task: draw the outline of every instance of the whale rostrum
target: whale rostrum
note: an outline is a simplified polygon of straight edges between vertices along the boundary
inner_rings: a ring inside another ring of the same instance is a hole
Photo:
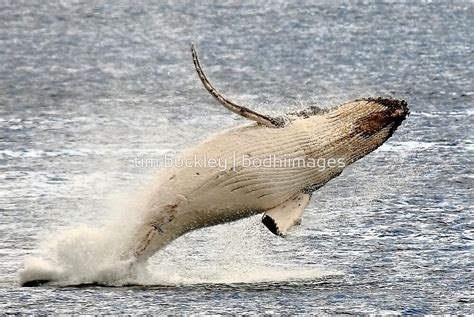
[[[231,111],[253,121],[212,136],[200,144],[183,152],[175,161],[200,163],[196,164],[182,164],[160,170],[150,191],[144,215],[136,229],[132,241],[121,256],[121,260],[143,261],[181,235],[193,230],[236,220],[259,213],[263,214],[262,222],[272,233],[284,237],[291,227],[298,224],[313,192],[341,173],[345,167],[378,148],[392,135],[409,113],[407,103],[402,100],[387,98],[368,98],[351,101],[329,109],[312,107],[289,113],[281,117],[273,117],[261,114],[228,100],[217,91],[203,72],[193,44],[191,48],[193,61],[196,71],[205,88],[218,102]],[[195,158],[206,158],[200,161]],[[223,164],[208,164],[218,162]]]

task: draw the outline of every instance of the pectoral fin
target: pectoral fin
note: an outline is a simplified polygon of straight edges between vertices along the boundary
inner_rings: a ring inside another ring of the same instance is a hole
[[[216,99],[226,108],[231,111],[243,117],[254,121],[262,125],[272,128],[279,128],[285,126],[285,121],[283,118],[273,117],[267,116],[256,112],[248,108],[239,105],[227,99],[218,92],[209,81],[203,71],[200,64],[197,54],[195,50],[194,45],[192,45],[191,48],[194,66],[199,77],[207,91]]]
[[[293,226],[300,223],[300,218],[304,210],[308,204],[310,200],[310,195],[305,193],[301,193],[280,205],[269,210],[265,212],[262,218],[263,224],[273,233],[280,236],[284,237],[289,229]]]

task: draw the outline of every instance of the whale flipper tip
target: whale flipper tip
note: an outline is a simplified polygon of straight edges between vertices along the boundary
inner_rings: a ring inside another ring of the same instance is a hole
[[[264,215],[262,218],[262,223],[274,234],[278,236],[284,237],[284,235],[279,229],[275,220],[271,217],[267,215]]]

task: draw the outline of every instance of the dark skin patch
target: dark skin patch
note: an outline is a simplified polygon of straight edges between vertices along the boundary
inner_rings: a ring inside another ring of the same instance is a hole
[[[355,124],[355,129],[356,133],[360,133],[364,136],[370,136],[381,130],[384,127],[393,122],[393,118],[385,112],[374,112],[364,117],[359,119]]]
[[[390,109],[394,109],[398,108],[403,109],[407,109],[407,103],[405,100],[401,100],[389,98],[377,97],[379,98],[368,98],[358,99],[355,101],[361,101],[374,102],[382,105]]]
[[[265,215],[262,219],[262,223],[274,234],[280,236],[282,236],[281,232],[280,232],[276,223],[273,218],[270,217]]]
[[[369,103],[372,102],[385,106],[387,110],[378,112],[372,113],[358,120],[355,124],[355,132],[367,137],[371,136],[385,127],[392,123],[394,124],[394,129],[399,126],[409,113],[406,100],[402,100],[383,98],[371,98],[363,99]]]
[[[168,220],[169,222],[173,220],[175,218],[177,211],[177,204],[170,204],[165,207],[165,211],[168,215]]]

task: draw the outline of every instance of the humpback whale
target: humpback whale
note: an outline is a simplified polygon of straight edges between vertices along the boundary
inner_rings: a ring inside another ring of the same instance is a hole
[[[186,151],[177,158],[181,162],[196,162],[196,158],[206,158],[207,162],[225,162],[225,164],[184,164],[162,170],[155,182],[156,186],[147,204],[146,214],[129,247],[122,255],[122,259],[145,260],[174,239],[192,230],[236,220],[256,214],[263,214],[262,222],[273,234],[284,237],[292,226],[300,222],[303,211],[309,203],[313,192],[341,173],[345,167],[378,148],[392,135],[409,113],[405,100],[385,98],[368,98],[351,101],[330,109],[321,109],[314,106],[277,117],[261,114],[227,99],[212,85],[203,71],[193,44],[191,50],[194,66],[200,80],[208,92],[225,108],[253,122],[236,127],[212,136],[200,144]]]
[[[262,214],[262,224],[277,236],[285,237],[292,227],[300,223],[304,211],[310,202],[313,192],[341,173],[345,167],[375,150],[391,137],[410,112],[404,100],[381,97],[358,99],[330,108],[323,109],[313,106],[279,116],[261,114],[227,99],[213,86],[203,71],[193,44],[191,50],[193,63],[198,76],[205,88],[222,106],[250,121],[212,136],[201,143],[183,152],[174,160],[182,163],[159,170],[149,194],[143,215],[117,260],[129,263],[142,263],[173,240],[190,231],[236,220],[257,214]]]

